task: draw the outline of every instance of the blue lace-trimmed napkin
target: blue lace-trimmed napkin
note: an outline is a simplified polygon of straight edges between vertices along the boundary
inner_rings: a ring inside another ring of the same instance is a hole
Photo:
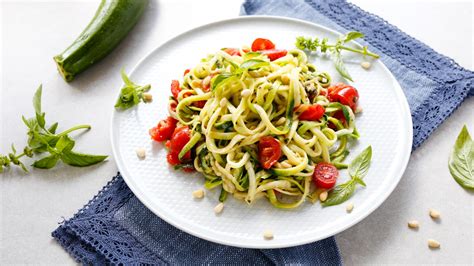
[[[82,209],[72,218],[62,223],[51,235],[79,262],[85,264],[280,264],[323,264],[338,265],[342,264],[337,246],[333,237],[310,244],[286,249],[260,250],[235,248],[216,244],[194,237],[175,228],[157,217],[140,202],[126,185],[121,176],[117,175]],[[452,60],[436,52],[424,44],[407,35],[377,16],[370,14],[351,4],[340,0],[247,0],[242,6],[241,15],[272,15],[293,17],[310,21],[344,32],[355,30],[365,33],[365,41],[373,51],[381,55],[381,59],[397,78],[404,91],[409,103],[413,120],[414,132],[413,148],[417,147],[431,134],[433,130],[453,112],[469,94],[474,94],[473,84],[474,73],[462,68]]]

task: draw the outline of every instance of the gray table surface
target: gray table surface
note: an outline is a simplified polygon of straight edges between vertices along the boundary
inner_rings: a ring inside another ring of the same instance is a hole
[[[0,151],[4,153],[12,142],[21,148],[25,143],[25,129],[19,117],[32,114],[31,97],[38,85],[43,84],[43,106],[49,120],[58,121],[62,129],[77,123],[90,123],[93,129],[77,138],[77,144],[83,151],[112,154],[109,139],[109,123],[113,105],[120,83],[119,71],[122,66],[129,70],[144,56],[155,47],[180,32],[208,22],[237,16],[240,0],[226,1],[211,0],[201,1],[180,1],[164,0],[151,2],[149,10],[131,34],[110,56],[89,70],[72,83],[66,84],[57,73],[52,58],[74,39],[94,13],[97,3],[92,1],[29,1],[23,2],[1,1],[0,54],[1,61],[0,118]],[[467,123],[470,133],[474,133],[474,97],[469,99],[412,155],[407,169],[399,185],[383,205],[360,223],[336,236],[345,264],[405,264],[410,263],[473,264],[474,239],[473,234],[474,194],[465,191],[452,180],[447,167],[447,158],[456,136],[463,124]],[[0,264],[74,264],[73,260],[49,235],[64,217],[70,217],[90,199],[118,171],[112,156],[107,163],[84,169],[61,166],[49,171],[32,170],[28,175],[14,169],[0,176]],[[397,0],[385,1],[355,1],[360,6],[385,18],[413,36],[427,43],[436,50],[453,58],[463,66],[472,69],[473,27],[472,2],[468,1],[404,1],[401,5]],[[438,209],[442,214],[441,222],[433,222],[428,215],[428,208]],[[427,238],[433,238],[441,242],[441,249],[432,251],[427,248]],[[418,231],[409,230],[405,224],[412,219],[420,220],[421,225]]]

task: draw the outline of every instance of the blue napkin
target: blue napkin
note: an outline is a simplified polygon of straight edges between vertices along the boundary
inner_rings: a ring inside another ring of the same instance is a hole
[[[82,209],[72,218],[62,223],[51,235],[79,262],[85,264],[142,264],[287,264],[338,265],[342,264],[337,246],[333,237],[310,244],[291,248],[266,250],[244,249],[219,245],[194,237],[175,228],[157,217],[140,202],[126,185],[121,176],[117,175]],[[372,50],[381,55],[381,59],[398,79],[408,99],[413,120],[414,132],[413,150],[417,147],[431,134],[433,130],[455,110],[470,93],[474,94],[473,84],[474,73],[462,68],[452,60],[436,52],[424,44],[407,35],[377,16],[370,14],[351,4],[344,1],[325,0],[247,0],[242,6],[241,15],[273,15],[293,17],[310,21],[344,32],[355,30],[363,32],[366,36],[364,40]]]

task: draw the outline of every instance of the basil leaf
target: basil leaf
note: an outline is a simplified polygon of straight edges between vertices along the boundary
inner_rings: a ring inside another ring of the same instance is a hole
[[[339,51],[335,50],[334,50],[332,54],[333,55],[332,58],[334,62],[336,70],[341,74],[341,76],[350,81],[353,81],[352,77],[351,77],[346,68],[343,62],[342,57]]]
[[[41,114],[41,103],[42,89],[42,85],[40,85],[36,91],[33,98],[33,103],[34,109],[36,114]]]
[[[68,151],[70,152],[63,152],[60,157],[63,162],[67,164],[72,166],[83,167],[93,165],[101,162],[105,160],[108,156],[100,155],[91,155],[87,154],[77,153],[73,151]]]
[[[123,68],[121,70],[121,76],[123,81],[127,87],[137,87],[137,85],[129,79],[129,78],[126,74]]]
[[[29,129],[34,130],[35,130],[37,125],[38,125],[37,121],[33,118],[27,119],[23,116],[22,115],[22,119],[24,123]]]
[[[36,118],[38,125],[42,128],[44,128],[45,124],[45,113],[36,113]]]
[[[54,167],[57,163],[59,159],[59,156],[57,155],[50,155],[34,162],[32,166],[36,168],[45,169],[50,169]]]
[[[58,123],[57,122],[55,123],[48,128],[48,130],[51,134],[55,134],[58,126]]]
[[[449,170],[452,176],[458,184],[467,189],[474,189],[474,144],[465,124],[462,129],[457,138],[449,159],[448,164]]]
[[[211,80],[212,86],[211,84],[211,89],[214,90],[220,83],[233,76],[233,74],[229,73],[223,73],[218,75]]]
[[[338,185],[333,189],[329,192],[328,197],[322,204],[323,207],[332,206],[340,204],[344,202],[351,197],[351,196],[354,192],[356,187],[356,183],[355,179],[352,179],[342,184]]]
[[[143,93],[149,91],[151,88],[150,84],[142,86],[136,84],[132,82],[122,68],[121,73],[122,79],[125,84],[121,89],[120,94],[115,104],[115,108],[125,110],[138,105],[143,98]]]
[[[56,144],[56,150],[61,153],[62,152],[67,152],[71,151],[75,144],[75,141],[68,136],[66,135],[60,137]]]
[[[367,173],[370,166],[370,163],[372,155],[372,150],[371,146],[369,146],[361,152],[355,159],[350,162],[348,169],[349,175],[353,178],[357,178],[361,179],[366,176]]]
[[[243,71],[248,69],[249,70],[255,70],[261,67],[268,66],[269,64],[269,62],[259,59],[251,59],[246,61],[241,64],[239,70]]]
[[[342,41],[345,43],[359,38],[363,38],[364,36],[364,34],[360,32],[356,32],[355,31],[351,32],[348,32],[344,37],[343,35]]]

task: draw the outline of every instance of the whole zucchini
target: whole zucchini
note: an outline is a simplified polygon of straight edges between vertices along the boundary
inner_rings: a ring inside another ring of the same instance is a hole
[[[102,0],[100,5],[93,18],[85,29],[73,43],[62,53],[54,57],[57,66],[60,73],[67,82],[72,81],[76,75],[80,73],[104,57],[112,51],[135,25],[147,6],[149,0]]]

